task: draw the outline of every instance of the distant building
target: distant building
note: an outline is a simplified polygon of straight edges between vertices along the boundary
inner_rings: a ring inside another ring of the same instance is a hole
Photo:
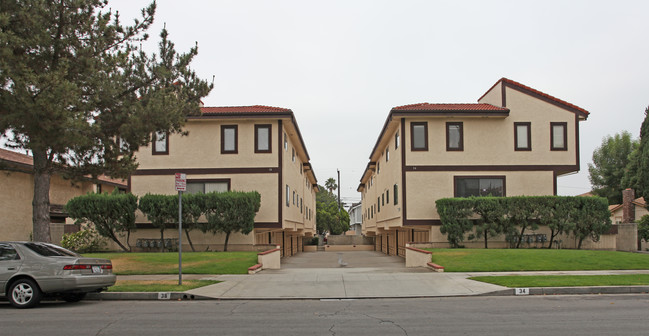
[[[33,210],[32,203],[34,193],[33,160],[31,156],[0,148],[0,181],[3,191],[0,195],[0,236],[2,240],[27,241],[31,239],[33,228]],[[89,192],[111,192],[116,188],[126,191],[127,185],[125,181],[102,176],[96,179],[86,178],[77,182],[67,180],[57,174],[53,174],[50,181],[50,235],[52,243],[59,244],[64,233],[77,232],[79,229],[65,211],[64,206],[71,198],[83,195]]]
[[[190,132],[188,136],[161,134],[156,134],[156,140],[148,147],[142,147],[137,154],[139,166],[131,177],[130,189],[134,195],[141,196],[147,193],[174,194],[174,173],[187,173],[187,192],[236,191],[258,191],[261,195],[261,207],[255,218],[254,231],[247,235],[234,233],[229,239],[228,250],[255,250],[257,245],[266,250],[268,244],[282,246],[282,255],[289,256],[302,250],[302,238],[314,236],[316,227],[316,204],[317,180],[311,165],[308,153],[294,115],[290,109],[256,105],[251,106],[217,107],[201,107],[201,115],[188,117],[183,130]],[[204,234],[199,231],[191,231],[192,240],[197,250],[222,250],[225,235]],[[138,229],[133,237],[146,239],[159,237],[158,230],[152,228],[145,216],[139,214],[137,218]],[[172,238],[177,237],[177,231],[169,230],[168,235]]]
[[[441,220],[434,203],[439,198],[478,196],[557,195],[557,177],[579,171],[579,124],[589,116],[589,112],[572,104],[506,78],[501,78],[475,103],[430,104],[424,103],[395,107],[391,109],[373,149],[357,190],[362,194],[363,234],[376,237],[376,249],[392,255],[403,255],[406,242],[428,242],[440,247],[449,244],[440,230]]]
[[[350,229],[347,233],[347,235],[362,235],[362,218],[363,220],[362,211],[362,203],[358,203],[353,203],[349,210],[350,222]]]

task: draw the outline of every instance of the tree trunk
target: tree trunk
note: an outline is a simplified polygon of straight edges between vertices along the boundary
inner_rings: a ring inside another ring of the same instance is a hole
[[[579,242],[577,248],[579,250],[581,249],[582,243],[585,237],[581,237],[583,238],[579,238]]]
[[[109,231],[110,235],[109,239],[110,238],[112,240],[126,252],[131,252],[130,246],[130,244],[128,249],[122,244],[114,233],[113,231]],[[128,232],[128,233],[130,237],[130,229]],[[128,239],[127,237],[127,241],[128,243]]]
[[[164,228],[160,230],[161,236],[161,243],[160,252],[164,252]]]
[[[132,252],[132,248],[130,244],[130,235],[131,231],[129,228],[127,231],[127,236],[126,243],[128,247],[128,252]]]
[[[549,244],[548,249],[551,249],[554,241],[555,236],[558,235],[558,231],[555,235],[555,230],[553,229],[551,229],[551,238]]]
[[[46,149],[41,150],[33,149],[34,175],[34,185],[33,200],[32,204],[33,208],[33,229],[32,240],[42,242],[51,242],[50,229],[50,202],[49,197],[51,173],[48,168],[48,161]]]
[[[516,248],[520,248],[526,227],[527,226],[523,226],[518,240]]]
[[[488,249],[488,236],[487,238],[488,231],[486,228],[484,231],[484,248],[487,249]]]
[[[226,234],[224,246],[224,252],[228,251],[227,250],[228,242],[229,240],[230,232],[227,232]]]
[[[188,242],[193,252],[196,252],[192,242],[189,234],[189,230],[185,229],[183,230],[185,231]]]

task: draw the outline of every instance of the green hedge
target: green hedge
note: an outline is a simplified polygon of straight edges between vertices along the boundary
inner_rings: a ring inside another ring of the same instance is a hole
[[[537,230],[540,225],[547,226],[551,231],[549,248],[551,248],[555,238],[561,234],[570,234],[578,239],[578,248],[581,248],[583,240],[589,237],[594,241],[598,241],[601,234],[607,232],[611,226],[610,216],[607,199],[598,197],[536,196],[517,196],[515,197],[486,197],[452,198],[440,199],[436,201],[437,211],[440,216],[442,224],[440,231],[445,234],[452,247],[461,247],[466,235],[469,240],[482,238],[488,248],[488,239],[503,234],[512,247],[519,248],[526,230]]]

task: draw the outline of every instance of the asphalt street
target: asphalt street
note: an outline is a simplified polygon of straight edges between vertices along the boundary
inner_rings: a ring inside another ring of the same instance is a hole
[[[476,297],[447,298],[338,300],[186,301],[83,301],[78,303],[46,302],[35,309],[19,310],[10,307],[8,303],[0,303],[0,335],[7,335],[173,335],[418,335],[590,335],[646,335],[649,317],[649,295],[582,295],[576,296]]]

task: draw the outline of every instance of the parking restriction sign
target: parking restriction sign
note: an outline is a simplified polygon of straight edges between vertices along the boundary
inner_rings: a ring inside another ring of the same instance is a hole
[[[175,173],[175,187],[176,191],[186,191],[186,174],[184,173]]]

